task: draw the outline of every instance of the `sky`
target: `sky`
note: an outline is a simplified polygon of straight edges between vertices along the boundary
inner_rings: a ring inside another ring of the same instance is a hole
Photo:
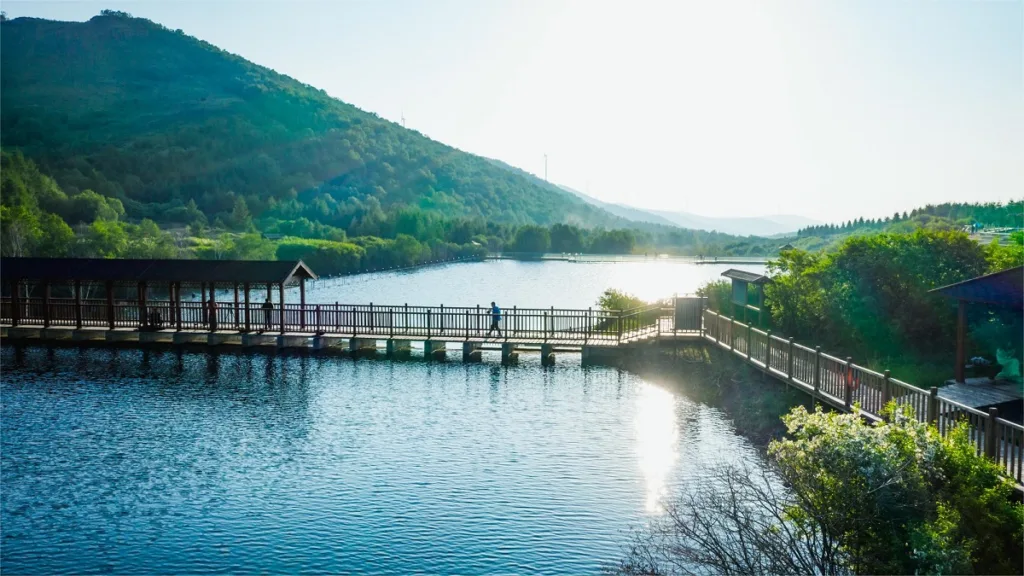
[[[607,201],[654,209],[687,211],[709,216],[750,216],[787,213],[831,221],[883,216],[931,203],[954,201],[1005,201],[1024,197],[1024,0],[857,0],[645,1],[543,0],[209,1],[167,0],[47,2],[3,1],[8,17],[30,16],[63,20],[86,20],[105,8],[123,10],[185,32],[321,89],[343,100],[463,150],[504,161],[543,177],[551,180]]]

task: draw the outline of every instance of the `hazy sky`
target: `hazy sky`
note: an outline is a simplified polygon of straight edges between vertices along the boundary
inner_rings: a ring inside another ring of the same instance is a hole
[[[713,215],[801,214],[827,220],[879,216],[929,203],[1024,198],[1024,0],[990,1],[807,0],[619,2],[543,0],[414,0],[271,2],[161,0],[128,2],[2,2],[9,17],[28,16],[84,21],[104,8],[120,9],[184,31],[396,122],[405,115],[407,126],[460,149],[496,158],[543,176],[545,154],[549,155],[548,178],[611,202]]]

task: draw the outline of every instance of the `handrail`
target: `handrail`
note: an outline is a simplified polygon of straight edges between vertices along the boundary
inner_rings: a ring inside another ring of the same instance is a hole
[[[1024,426],[998,417],[995,409],[985,412],[939,396],[937,387],[926,390],[891,377],[887,371],[879,372],[839,357],[809,347],[739,322],[706,308],[703,312],[704,337],[769,373],[780,377],[836,408],[852,411],[857,404],[861,414],[873,420],[880,420],[883,408],[890,400],[911,407],[916,420],[934,425],[944,437],[959,422],[966,423],[969,437],[978,452],[1003,465],[1006,474],[1020,484],[1024,478]]]

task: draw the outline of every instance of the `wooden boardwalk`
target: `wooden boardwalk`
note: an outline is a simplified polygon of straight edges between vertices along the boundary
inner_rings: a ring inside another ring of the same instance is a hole
[[[213,312],[202,302],[148,300],[144,302],[78,299],[24,298],[17,301],[17,314],[10,298],[0,298],[0,323],[8,334],[21,328],[45,337],[54,331],[110,341],[169,342],[184,343],[288,345],[318,347],[317,342],[346,339],[353,348],[363,340],[374,346],[377,340],[388,340],[388,345],[408,349],[407,341],[423,341],[426,349],[443,351],[445,342],[464,342],[464,355],[485,346],[500,345],[504,359],[519,346],[540,347],[544,358],[555,349],[591,351],[611,351],[658,340],[688,338],[710,342],[741,360],[837,409],[851,411],[858,405],[862,415],[876,421],[890,399],[911,406],[917,419],[934,424],[945,435],[957,421],[966,423],[977,450],[1004,465],[1008,473],[1020,485],[1024,468],[1024,426],[999,417],[994,408],[984,412],[939,395],[937,387],[925,390],[844,359],[752,327],[707,310],[702,299],[690,297],[671,300],[629,310],[505,308],[496,330],[490,329],[493,318],[488,308],[402,305],[293,304],[269,308],[235,302],[216,305]]]

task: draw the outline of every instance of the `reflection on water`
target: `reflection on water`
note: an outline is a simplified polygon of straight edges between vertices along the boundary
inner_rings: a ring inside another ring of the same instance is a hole
[[[627,372],[609,368],[579,368],[579,356],[561,355],[555,369],[541,369],[538,356],[525,356],[521,367],[501,367],[496,353],[486,352],[482,364],[371,361],[298,355],[220,354],[139,350],[15,348],[0,349],[0,487],[1,561],[6,573],[51,573],[338,572],[384,574],[427,573],[593,573],[616,559],[631,530],[658,513],[658,497],[670,493],[682,477],[700,476],[704,460],[756,457],[756,451],[735,433],[725,414]]]
[[[636,409],[635,422],[637,434],[637,452],[646,487],[645,510],[650,513],[658,513],[662,511],[660,504],[662,499],[666,494],[666,484],[677,457],[678,430],[676,421],[675,398],[670,392],[650,383],[644,382],[638,386],[636,398]]]

